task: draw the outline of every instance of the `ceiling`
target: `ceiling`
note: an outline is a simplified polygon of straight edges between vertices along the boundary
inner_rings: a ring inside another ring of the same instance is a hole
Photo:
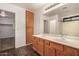
[[[66,15],[70,14],[74,14],[79,13],[79,4],[77,3],[67,3],[67,4],[60,7],[52,11],[45,14],[47,16],[52,16],[56,14],[58,14],[62,16],[66,16],[64,15],[68,14]]]
[[[47,4],[48,3],[13,3],[13,4],[21,7],[24,8],[28,9],[32,11],[36,11],[37,9],[41,8]]]

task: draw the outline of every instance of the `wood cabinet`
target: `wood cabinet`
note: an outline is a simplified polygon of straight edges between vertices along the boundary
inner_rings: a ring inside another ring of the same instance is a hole
[[[33,27],[33,22],[34,16],[33,12],[27,11],[26,12],[26,27]]]
[[[26,43],[32,43],[32,39],[33,29],[33,22],[34,14],[32,12],[28,11],[26,11]]]
[[[33,37],[32,44],[33,42],[33,49],[39,53],[41,55],[45,54],[44,53],[44,41],[37,37]]]
[[[64,55],[67,56],[78,56],[79,55],[78,51],[79,53],[79,50],[71,47],[65,46],[64,47]]]
[[[27,28],[26,33],[27,31],[26,38],[27,39],[26,42],[28,43],[32,43],[32,29],[28,27]]]
[[[44,43],[43,39],[39,38],[38,41],[38,52],[40,55],[44,55]]]
[[[33,48],[36,52],[38,49],[38,41],[37,37],[32,37],[32,42]]]
[[[50,44],[52,43],[50,41],[46,41],[45,39],[45,53],[44,51],[45,54],[43,55],[48,56],[55,56],[55,48],[54,50]]]
[[[47,41],[45,41],[45,55],[48,56],[62,56],[63,54],[63,45],[58,44],[53,42]]]
[[[63,45],[53,42],[50,44],[53,50],[54,48],[55,51],[55,55],[58,56],[63,56],[63,51],[64,53],[63,46]]]
[[[36,50],[40,55],[49,56],[78,56],[79,54],[79,49],[74,48],[61,44],[59,44],[59,43],[47,40],[37,37],[34,37],[33,35],[33,46],[34,50]]]

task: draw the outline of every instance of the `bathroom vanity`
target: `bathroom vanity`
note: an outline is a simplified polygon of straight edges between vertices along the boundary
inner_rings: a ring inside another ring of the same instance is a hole
[[[73,42],[73,39],[69,39],[65,38],[64,39],[60,36],[56,36],[42,35],[33,35],[32,44],[33,42],[33,49],[38,53],[41,55],[46,56],[78,56],[79,54],[79,41],[75,40]],[[69,42],[69,40],[70,40],[70,41]]]

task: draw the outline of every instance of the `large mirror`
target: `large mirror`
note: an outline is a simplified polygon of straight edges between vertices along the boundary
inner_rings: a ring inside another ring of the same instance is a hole
[[[63,22],[63,20],[64,18],[73,17],[73,16],[79,15],[79,3],[68,3],[56,9],[51,11],[51,12],[48,12],[48,13],[44,14],[44,16],[47,16],[47,18],[45,17],[46,18],[46,20],[44,20],[44,33],[49,33],[49,34],[60,34],[60,35],[68,35],[68,36],[79,36],[79,19],[78,19],[79,17],[76,18],[72,18],[72,20],[76,20],[76,21]],[[66,19],[69,20],[69,19]],[[77,19],[77,20],[76,20]]]

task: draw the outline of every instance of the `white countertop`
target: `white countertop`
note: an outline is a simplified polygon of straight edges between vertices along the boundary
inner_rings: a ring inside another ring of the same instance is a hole
[[[55,42],[69,46],[75,48],[79,49],[79,37],[75,37],[67,36],[56,35],[44,34],[41,34],[37,35],[33,35],[33,36],[45,39],[50,41]]]

